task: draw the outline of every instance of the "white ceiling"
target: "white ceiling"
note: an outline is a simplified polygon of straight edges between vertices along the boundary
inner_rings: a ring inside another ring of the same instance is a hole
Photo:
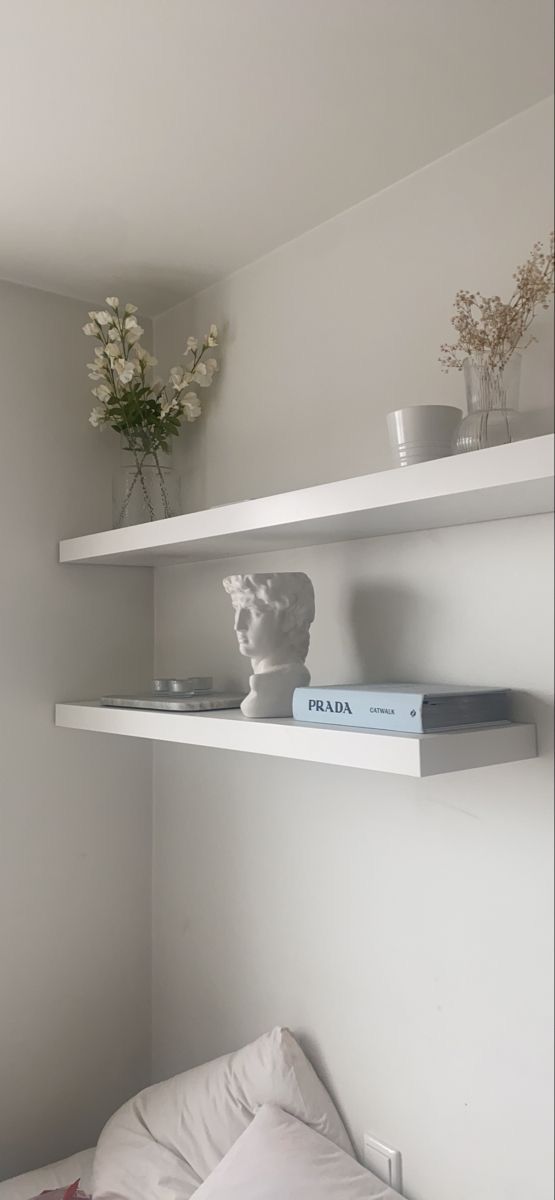
[[[552,0],[0,0],[0,108],[2,124],[0,207],[0,277],[86,299],[120,291],[151,315],[379,190],[539,100],[552,92]]]

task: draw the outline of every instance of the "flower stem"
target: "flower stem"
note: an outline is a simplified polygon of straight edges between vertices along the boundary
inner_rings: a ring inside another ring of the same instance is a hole
[[[137,473],[135,473],[130,486],[126,487],[126,494],[121,508],[116,521],[116,528],[119,528],[123,525],[125,517],[129,507],[130,500],[138,478]]]
[[[160,487],[164,510],[164,517],[167,518],[171,516],[171,513],[167,491],[163,474],[158,457],[157,451],[153,451],[153,455],[160,483]]]
[[[135,459],[137,470],[137,474],[141,487],[145,503],[149,513],[149,519],[153,522],[156,518],[156,516],[143,472],[143,466],[145,454],[139,463],[139,459],[138,455],[135,451]]]

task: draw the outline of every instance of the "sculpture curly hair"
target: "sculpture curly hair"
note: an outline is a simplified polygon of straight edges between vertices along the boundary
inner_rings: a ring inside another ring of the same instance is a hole
[[[224,588],[234,603],[247,601],[263,610],[270,609],[283,614],[282,623],[283,632],[287,635],[293,657],[304,663],[309,650],[310,638],[310,626],[315,616],[315,598],[312,582],[306,574],[301,572],[286,573],[238,575],[227,576],[223,581]]]

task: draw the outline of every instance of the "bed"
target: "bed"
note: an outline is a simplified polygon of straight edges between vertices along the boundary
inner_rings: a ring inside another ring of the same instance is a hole
[[[19,1176],[0,1184],[0,1200],[27,1200],[45,1191],[68,1185],[80,1177],[82,1190],[86,1192],[92,1190],[92,1173],[95,1149],[89,1149],[57,1163]]]
[[[96,1200],[189,1200],[198,1193],[199,1200],[260,1200],[262,1179],[264,1200],[370,1200],[393,1200],[398,1195],[356,1162],[350,1139],[335,1105],[290,1031],[278,1027],[243,1049],[148,1088],[124,1104],[105,1125],[96,1148],[46,1168],[0,1184],[0,1200],[30,1200],[46,1190],[69,1186],[80,1177],[82,1190],[91,1193]]]

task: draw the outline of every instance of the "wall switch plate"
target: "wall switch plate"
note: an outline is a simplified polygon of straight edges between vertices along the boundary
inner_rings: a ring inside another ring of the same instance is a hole
[[[364,1157],[365,1165],[380,1179],[402,1195],[402,1159],[400,1151],[388,1146],[370,1134],[364,1134]]]

